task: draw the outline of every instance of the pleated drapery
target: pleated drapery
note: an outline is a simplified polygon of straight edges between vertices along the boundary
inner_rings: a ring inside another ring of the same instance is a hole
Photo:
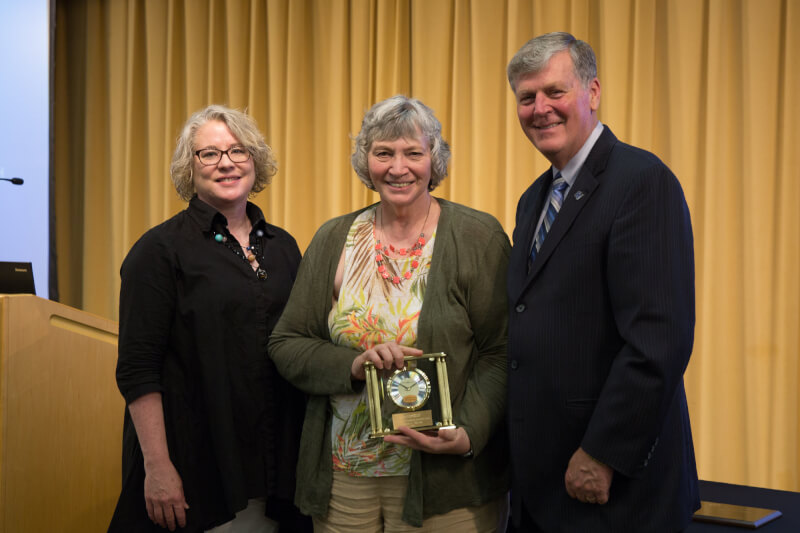
[[[357,134],[364,111],[377,101],[399,92],[419,98],[435,110],[454,152],[449,176],[435,194],[494,214],[510,234],[518,197],[547,164],[521,132],[505,74],[506,62],[526,40],[543,32],[565,30],[592,44],[598,57],[602,95],[599,116],[621,140],[653,151],[669,165],[683,184],[694,222],[698,321],[694,353],[686,377],[699,471],[704,479],[800,491],[800,364],[800,155],[800,103],[800,0],[535,0],[73,0],[56,2],[55,161],[57,248],[61,301],[103,316],[117,318],[119,267],[129,248],[144,231],[183,209],[167,174],[178,130],[190,113],[213,102],[244,109],[254,116],[279,159],[279,171],[272,185],[255,199],[270,221],[291,231],[303,250],[321,222],[378,199],[359,182],[350,168],[351,136]]]

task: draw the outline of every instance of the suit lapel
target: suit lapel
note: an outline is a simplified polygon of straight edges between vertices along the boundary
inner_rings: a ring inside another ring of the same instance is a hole
[[[519,207],[520,211],[517,215],[517,222],[513,236],[514,245],[510,259],[509,278],[508,283],[509,287],[521,287],[525,284],[528,272],[529,253],[537,221],[545,202],[546,196],[553,179],[551,169],[538,177],[526,192]]]
[[[536,257],[527,278],[530,283],[565,236],[583,208],[591,199],[592,194],[598,185],[598,181],[584,165],[563,203],[561,208]]]
[[[612,150],[618,140],[606,125],[601,135],[590,152],[566,198],[530,270],[522,283],[516,286],[523,288],[520,293],[527,289],[559,245],[584,208],[592,198],[594,192],[599,185],[601,175],[605,169]],[[539,210],[532,214],[533,219],[530,237],[532,239],[535,226],[544,204],[539,204]]]
[[[547,194],[553,181],[552,169],[541,176],[545,179],[540,179],[535,182],[534,187],[531,191],[531,198],[533,201],[529,203],[521,219],[525,221],[523,223],[524,233],[523,237],[525,262],[526,270],[530,248],[534,235],[537,222],[545,203],[548,199]]]

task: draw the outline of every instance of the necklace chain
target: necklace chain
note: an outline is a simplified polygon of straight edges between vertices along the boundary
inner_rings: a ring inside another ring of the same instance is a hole
[[[259,266],[254,269],[257,276],[261,281],[267,278],[266,270],[261,266],[264,261],[261,244],[261,238],[265,234],[260,229],[256,231],[257,238],[254,244],[247,245],[235,244],[232,239],[229,239],[225,232],[214,231],[214,240],[225,245],[225,247],[232,251],[235,255],[253,267],[257,259]]]
[[[422,254],[422,250],[426,242],[424,231],[431,209],[432,200],[429,196],[429,202],[428,209],[417,239],[410,249],[402,248],[396,248],[392,244],[386,245],[381,245],[381,240],[379,236],[375,236],[375,258],[379,275],[384,279],[389,280],[398,287],[403,280],[410,280],[414,272],[419,265],[419,258]],[[409,270],[402,272],[400,276],[396,275],[392,276],[387,270],[385,263],[390,251],[404,257],[408,256],[411,260]],[[383,226],[382,204],[380,210],[380,235],[385,237],[385,232]],[[375,223],[373,217],[373,234],[376,233]]]

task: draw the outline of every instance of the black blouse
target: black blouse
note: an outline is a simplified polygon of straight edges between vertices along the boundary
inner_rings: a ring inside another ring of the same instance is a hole
[[[198,531],[222,524],[247,505],[247,498],[262,496],[285,512],[293,497],[295,464],[304,409],[304,397],[280,377],[267,354],[267,341],[289,295],[301,256],[295,241],[287,232],[266,222],[260,209],[249,202],[246,210],[254,228],[250,235],[261,268],[256,273],[242,254],[233,253],[238,244],[228,231],[226,217],[194,196],[186,210],[147,232],[132,248],[121,267],[120,318],[117,382],[127,404],[147,393],[160,392],[162,396],[169,453],[182,481],[188,505],[186,531]],[[123,488],[110,531],[138,531],[150,529],[143,498],[143,461],[135,431],[126,408],[123,449]],[[218,242],[216,235],[224,236],[228,242]]]

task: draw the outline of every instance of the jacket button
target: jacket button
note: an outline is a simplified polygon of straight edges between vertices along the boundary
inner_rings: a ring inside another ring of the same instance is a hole
[[[523,304],[518,304],[515,308],[516,312],[520,313],[524,311],[526,308],[527,307]]]
[[[516,370],[518,368],[518,364],[517,360],[513,360],[510,362],[510,366],[512,370]]]

